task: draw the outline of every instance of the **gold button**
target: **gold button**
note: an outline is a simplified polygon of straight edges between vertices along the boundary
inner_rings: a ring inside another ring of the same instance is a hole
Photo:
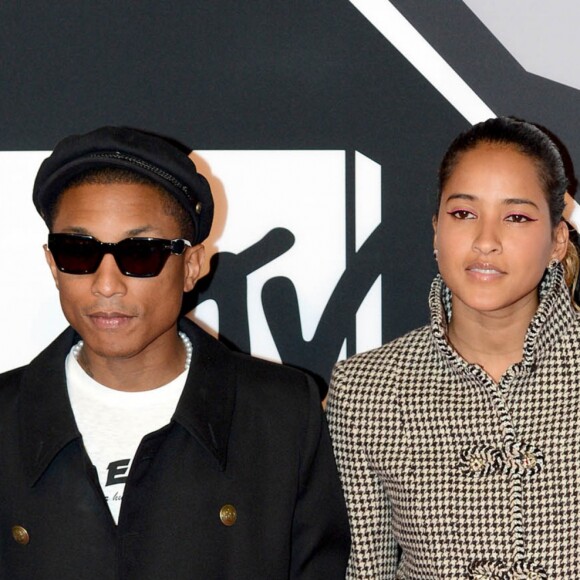
[[[479,472],[483,470],[485,466],[485,464],[482,458],[477,456],[472,456],[469,461],[469,464],[471,471],[475,472]]]
[[[195,205],[195,210],[196,214],[200,214],[202,210],[202,204],[201,202],[197,202],[196,207]]]
[[[237,511],[235,507],[230,504],[225,504],[220,510],[220,520],[224,525],[229,527],[234,525],[237,519]]]
[[[28,532],[23,526],[17,525],[12,527],[12,536],[14,540],[18,543],[22,545],[26,545],[30,542],[30,537]]]
[[[523,463],[524,467],[529,468],[531,469],[535,467],[537,463],[537,459],[534,453],[530,451],[524,453]]]

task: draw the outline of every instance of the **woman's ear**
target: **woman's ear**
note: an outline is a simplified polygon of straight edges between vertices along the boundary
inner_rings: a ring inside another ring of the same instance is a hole
[[[562,261],[566,254],[569,237],[569,231],[566,222],[562,220],[556,227],[554,232],[553,239],[553,246],[552,259],[557,259],[558,261]]]
[[[437,217],[435,214],[432,218],[432,225],[434,234],[433,237],[433,248],[435,256],[438,251],[437,244],[437,228],[438,222]]]

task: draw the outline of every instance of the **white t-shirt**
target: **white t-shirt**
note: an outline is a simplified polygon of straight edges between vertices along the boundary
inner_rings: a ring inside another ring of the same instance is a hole
[[[187,375],[187,369],[169,383],[153,390],[137,392],[121,391],[109,388],[92,379],[82,368],[71,351],[67,357],[65,364],[68,393],[78,428],[82,436],[85,448],[98,473],[99,481],[114,519],[117,524],[125,485],[134,456],[141,441],[144,436],[168,424],[171,420],[184,387]]]

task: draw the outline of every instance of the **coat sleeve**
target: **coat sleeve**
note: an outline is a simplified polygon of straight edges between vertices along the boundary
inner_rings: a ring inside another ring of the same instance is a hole
[[[352,537],[352,545],[347,574],[347,580],[387,580],[395,578],[399,559],[399,548],[392,534],[392,514],[391,505],[385,488],[373,467],[368,450],[373,441],[364,441],[370,431],[367,421],[372,420],[372,413],[365,414],[361,399],[359,386],[356,381],[350,382],[344,375],[342,367],[338,365],[334,370],[329,392],[327,413],[335,455],[346,499]]]
[[[327,423],[320,402],[319,389],[309,376],[309,408],[306,427],[301,435],[303,439],[301,459],[300,481],[292,529],[291,580],[344,580],[350,547],[350,534],[345,502],[332,449]]]

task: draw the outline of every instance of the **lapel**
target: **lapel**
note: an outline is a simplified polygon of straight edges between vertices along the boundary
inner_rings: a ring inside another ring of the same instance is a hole
[[[70,442],[80,437],[68,396],[65,372],[65,358],[79,337],[72,328],[68,328],[23,371],[19,409],[19,428],[21,435],[22,455],[27,479],[32,487],[36,483],[56,455]],[[189,336],[193,347],[192,361],[184,390],[175,412],[173,419],[184,427],[214,458],[219,469],[225,470],[229,436],[234,410],[236,387],[235,356],[230,350],[187,319],[181,319],[179,328]]]
[[[236,388],[236,377],[235,355],[226,347],[189,320],[184,318],[180,322],[180,329],[186,333],[190,339],[193,347],[192,360],[185,387],[175,412],[173,419],[184,427],[215,459],[220,470],[225,470],[227,458],[227,448],[235,404]]]
[[[78,338],[72,328],[68,328],[48,347],[33,360],[23,372],[21,386],[21,393],[18,412],[22,454],[27,479],[32,487],[59,451],[73,440],[80,437],[69,400],[66,384],[65,371],[65,358]]]

